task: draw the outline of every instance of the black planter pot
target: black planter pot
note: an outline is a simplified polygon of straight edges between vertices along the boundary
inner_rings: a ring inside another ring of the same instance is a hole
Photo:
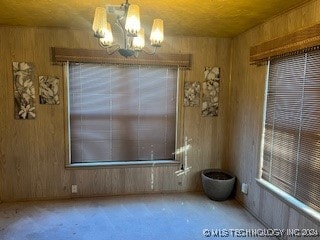
[[[203,189],[206,195],[211,199],[217,201],[222,201],[228,199],[231,194],[233,190],[236,178],[234,175],[226,171],[219,169],[206,169],[201,172],[202,183]]]

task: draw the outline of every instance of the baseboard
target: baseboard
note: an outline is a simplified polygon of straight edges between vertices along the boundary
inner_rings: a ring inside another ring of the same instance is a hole
[[[34,198],[22,199],[24,198],[19,199],[7,200],[0,200],[0,203],[15,203],[24,202],[41,201],[70,200],[75,199],[73,200],[79,199],[100,198],[107,197],[128,196],[154,194],[177,194],[182,193],[180,194],[187,193],[202,193],[202,191],[186,190],[163,190],[161,191],[155,191],[149,192],[151,191],[141,192],[134,192],[130,193],[130,192],[126,193],[108,194],[102,194],[84,195],[72,194],[68,196],[58,197],[50,197]]]
[[[235,197],[233,198],[247,211],[259,222],[266,228],[268,229],[272,229],[272,227],[270,226],[265,222],[261,219],[260,220],[259,216],[255,213],[242,202],[239,198]],[[283,240],[284,240],[284,238],[278,238],[276,239]]]

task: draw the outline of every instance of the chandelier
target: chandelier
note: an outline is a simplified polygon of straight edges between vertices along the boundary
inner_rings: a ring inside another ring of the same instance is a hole
[[[96,7],[95,14],[92,28],[94,32],[94,36],[98,39],[100,46],[106,49],[108,54],[111,55],[115,53],[115,52],[119,52],[122,56],[127,57],[133,56],[137,57],[141,51],[151,55],[155,54],[158,47],[160,47],[163,40],[163,20],[159,19],[154,19],[152,29],[150,36],[151,46],[153,47],[153,51],[148,52],[145,48],[145,42],[144,29],[140,27],[140,21],[139,6],[130,4],[127,0],[117,8],[119,9],[116,20],[115,25],[120,28],[122,33],[123,41],[122,45],[113,42],[113,36],[110,23],[107,20],[107,12],[105,8],[101,7]]]

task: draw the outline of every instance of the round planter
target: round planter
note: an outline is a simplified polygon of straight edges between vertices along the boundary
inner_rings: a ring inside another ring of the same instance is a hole
[[[218,201],[222,201],[227,199],[231,194],[233,190],[235,182],[236,177],[232,174],[226,171],[219,169],[206,169],[201,172],[202,184],[205,193],[210,199]]]

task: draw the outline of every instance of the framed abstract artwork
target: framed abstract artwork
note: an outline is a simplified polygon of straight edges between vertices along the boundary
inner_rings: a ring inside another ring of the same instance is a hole
[[[39,98],[40,104],[50,104],[55,105],[60,103],[59,98],[59,78],[50,76],[39,76]]]
[[[36,117],[35,108],[35,98],[34,75],[34,67],[32,63],[24,62],[13,62],[13,75],[14,97],[14,119],[33,119]]]
[[[200,83],[198,82],[190,82],[188,81],[184,83],[184,106],[187,107],[196,107],[200,106]]]
[[[219,105],[219,101],[220,79],[220,68],[218,67],[205,67],[204,72],[204,77],[205,79],[202,85],[202,116],[218,116]]]

